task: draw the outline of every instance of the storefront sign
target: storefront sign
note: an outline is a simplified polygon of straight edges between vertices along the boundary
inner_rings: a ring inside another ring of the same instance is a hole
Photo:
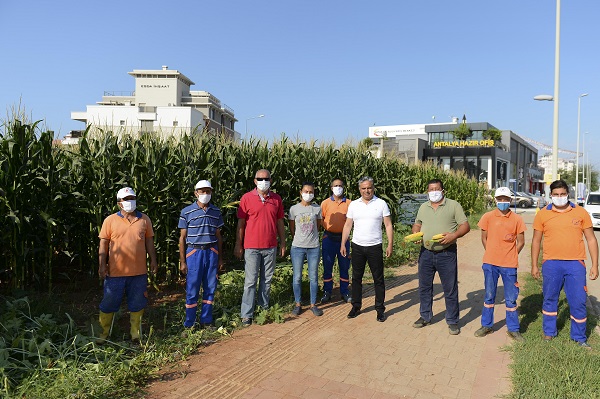
[[[457,140],[453,141],[448,141],[450,142],[443,141],[433,142],[433,148],[449,148],[472,147],[494,147],[496,141],[492,140]]]

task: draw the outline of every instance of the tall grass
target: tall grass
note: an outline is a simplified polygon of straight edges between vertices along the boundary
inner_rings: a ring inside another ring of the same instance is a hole
[[[591,351],[581,348],[570,340],[570,315],[564,292],[560,295],[557,325],[559,335],[550,341],[543,341],[542,336],[542,299],[541,282],[535,280],[529,275],[525,275],[525,285],[522,293],[523,297],[519,309],[521,316],[521,329],[525,342],[521,344],[513,344],[509,349],[512,353],[512,373],[513,391],[506,397],[510,399],[583,398],[600,398],[600,352],[596,349],[600,344],[600,337],[593,332],[598,323],[597,317],[589,313],[586,334],[589,338],[589,342],[595,349]]]
[[[161,273],[158,278],[168,282],[178,276],[178,240],[177,223],[180,210],[193,201],[193,184],[200,179],[210,179],[214,188],[213,201],[224,213],[224,253],[229,258],[234,240],[236,206],[242,194],[253,187],[253,177],[256,170],[266,167],[272,171],[273,189],[281,195],[286,209],[297,202],[300,183],[305,180],[315,181],[317,200],[328,197],[330,181],[334,178],[346,179],[350,198],[358,197],[357,182],[360,177],[370,174],[375,180],[376,194],[389,203],[393,212],[401,194],[424,192],[428,180],[439,177],[444,181],[448,196],[458,200],[469,214],[483,208],[484,191],[482,186],[462,173],[445,172],[428,163],[410,166],[393,157],[375,158],[367,151],[348,145],[336,146],[332,143],[297,143],[284,136],[272,143],[254,139],[238,143],[211,134],[185,136],[180,139],[148,136],[118,136],[108,133],[82,138],[78,146],[54,146],[52,131],[41,131],[36,123],[27,124],[15,119],[4,123],[0,139],[0,214],[3,218],[0,230],[0,283],[9,279],[12,287],[43,286],[50,291],[56,278],[71,278],[79,273],[95,275],[97,268],[98,233],[103,219],[115,210],[115,192],[123,186],[132,186],[138,194],[138,208],[149,215],[155,227],[155,240]]]

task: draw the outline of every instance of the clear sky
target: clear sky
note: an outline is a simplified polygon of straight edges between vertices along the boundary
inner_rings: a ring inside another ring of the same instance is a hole
[[[83,123],[70,120],[70,111],[81,111],[101,100],[104,91],[134,91],[134,78],[126,73],[135,69],[160,69],[163,64],[180,71],[196,83],[191,90],[207,90],[236,111],[236,129],[243,137],[247,124],[250,135],[271,139],[285,132],[287,136],[325,141],[358,141],[368,135],[368,126],[422,123],[450,121],[451,116],[467,116],[468,122],[485,122],[552,145],[553,103],[533,101],[536,94],[554,94],[555,0],[421,0],[357,1],[349,0],[261,1],[239,0],[199,1],[62,1],[0,0],[0,104],[8,110],[20,102],[32,119],[41,119],[61,137],[70,130],[85,128]],[[581,133],[588,131],[588,149],[600,145],[600,128],[592,122],[600,109],[600,32],[597,27],[600,10],[599,0],[562,0],[560,106],[560,148],[576,150],[578,95],[589,93],[582,101]],[[247,120],[261,114],[267,115],[259,119]]]

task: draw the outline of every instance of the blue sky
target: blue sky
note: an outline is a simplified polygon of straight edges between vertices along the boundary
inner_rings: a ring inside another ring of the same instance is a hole
[[[450,121],[450,117],[466,115],[469,122],[486,121],[501,129],[510,129],[526,137],[552,144],[553,103],[533,101],[536,94],[554,94],[555,0],[518,0],[324,1],[178,1],[51,1],[5,0],[0,3],[1,76],[0,105],[8,110],[20,102],[33,119],[42,119],[62,137],[70,130],[83,128],[83,123],[70,120],[70,111],[81,111],[100,100],[104,91],[134,90],[134,79],[126,73],[135,69],[159,69],[163,64],[180,71],[197,83],[192,90],[208,90],[233,109],[239,121],[235,129],[244,135],[246,121],[251,135],[272,140],[283,132],[294,138],[342,142],[349,138],[357,142],[368,135],[368,126],[422,123]],[[560,148],[576,150],[577,100],[580,93],[590,93],[582,101],[581,133],[589,131],[587,147],[598,146],[600,131],[594,131],[593,119],[600,109],[599,48],[600,34],[596,26],[600,10],[599,0],[573,0],[562,2],[561,23]],[[265,118],[246,120],[264,113]]]

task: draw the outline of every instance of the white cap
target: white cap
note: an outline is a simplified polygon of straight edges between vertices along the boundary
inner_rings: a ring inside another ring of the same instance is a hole
[[[495,197],[506,196],[506,197],[510,197],[513,195],[508,187],[500,187],[496,189],[495,193]]]
[[[206,180],[201,180],[197,182],[195,186],[195,189],[208,188],[212,189],[212,187],[210,181]]]
[[[121,199],[126,197],[129,196],[136,196],[135,192],[132,188],[128,187],[123,187],[125,188],[120,189],[117,194],[117,199]]]

